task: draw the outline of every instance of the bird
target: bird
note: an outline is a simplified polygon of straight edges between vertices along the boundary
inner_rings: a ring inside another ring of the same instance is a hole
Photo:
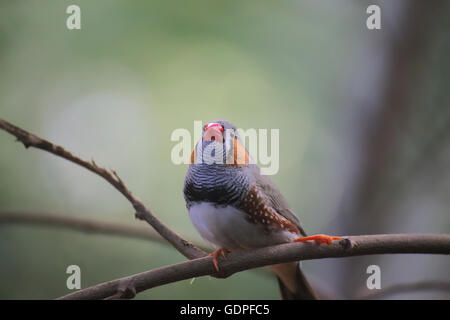
[[[225,258],[229,252],[265,247],[284,243],[313,241],[320,244],[331,244],[333,240],[339,240],[339,237],[320,234],[311,236],[307,236],[299,220],[276,185],[267,175],[262,175],[259,167],[250,156],[243,143],[235,126],[227,120],[208,121],[202,128],[202,137],[196,144],[191,153],[189,165],[184,182],[183,193],[190,219],[202,238],[218,249],[211,253],[215,270],[219,271],[219,258]],[[299,262],[290,262],[270,266],[278,279],[282,299],[314,299],[318,298],[301,269]]]

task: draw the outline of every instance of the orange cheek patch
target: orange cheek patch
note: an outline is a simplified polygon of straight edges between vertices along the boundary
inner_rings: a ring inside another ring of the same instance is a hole
[[[249,162],[249,156],[246,150],[242,144],[235,138],[234,140],[233,151],[233,161],[231,164],[227,164],[227,165],[232,166],[238,166],[238,167],[247,165]]]
[[[195,164],[197,160],[197,152],[196,152],[198,145],[199,142],[197,142],[194,147],[194,148],[191,153],[190,160],[190,164]]]
[[[190,164],[194,164],[195,162],[195,149],[193,149],[190,157]]]

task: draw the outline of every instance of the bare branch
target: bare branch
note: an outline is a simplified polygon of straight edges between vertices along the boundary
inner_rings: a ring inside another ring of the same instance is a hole
[[[0,225],[13,224],[22,224],[39,225],[47,227],[58,227],[82,232],[121,236],[131,238],[155,241],[165,245],[171,245],[165,240],[155,231],[146,227],[138,227],[130,226],[118,223],[113,223],[77,217],[66,216],[58,214],[52,214],[37,212],[22,212],[0,211]],[[200,244],[194,244],[203,250],[207,251],[210,249]]]
[[[134,196],[119,177],[115,171],[110,171],[97,165],[93,159],[89,162],[82,159],[74,155],[70,152],[61,147],[26,131],[0,118],[0,128],[6,131],[17,138],[17,140],[23,143],[26,148],[33,147],[46,151],[77,164],[102,177],[118,190],[124,196],[129,200],[136,212],[136,218],[144,220],[153,227],[156,231],[182,254],[189,259],[198,258],[206,255],[206,253],[187,241],[183,239],[165,225],[139,200]]]
[[[131,277],[127,277],[120,280],[116,293],[108,297],[104,298],[104,300],[129,299],[133,299],[136,295],[136,293],[134,283],[135,278]]]
[[[83,232],[109,235],[113,235],[131,238],[154,241],[164,245],[171,245],[165,240],[155,231],[146,227],[137,227],[114,223],[99,221],[92,219],[65,216],[58,214],[52,214],[36,212],[20,212],[0,211],[0,226],[10,224],[38,225],[46,227],[50,227],[63,228],[71,230]],[[273,274],[269,270],[263,269],[255,269],[259,274],[267,276]],[[209,251],[212,249],[202,244],[194,243],[194,245],[205,251]]]
[[[220,277],[227,277],[237,272],[259,267],[291,261],[344,257],[365,255],[380,254],[418,253],[431,254],[450,254],[450,235],[446,234],[438,235],[428,234],[393,234],[385,235],[349,236],[330,245],[319,245],[315,243],[291,243],[251,250],[230,252],[226,260],[220,260]],[[209,256],[155,269],[123,278],[96,285],[64,296],[59,299],[102,299],[117,295],[121,283],[133,283],[134,291],[138,293],[151,288],[195,277],[210,275],[218,275]]]

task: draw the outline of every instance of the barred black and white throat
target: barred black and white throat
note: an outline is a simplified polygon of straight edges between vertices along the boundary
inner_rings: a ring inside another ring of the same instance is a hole
[[[198,142],[191,155],[191,162],[184,182],[184,196],[191,220],[200,234],[205,240],[218,247],[230,250],[261,247],[293,241],[298,236],[304,234],[299,221],[289,208],[284,198],[270,179],[260,174],[260,169],[251,159],[241,141],[235,126],[224,120],[208,122],[203,128],[202,140]]]

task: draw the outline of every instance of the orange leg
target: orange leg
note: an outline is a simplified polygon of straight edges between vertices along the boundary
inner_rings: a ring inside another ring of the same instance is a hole
[[[323,235],[324,234],[319,234],[317,235],[316,235],[305,237],[295,239],[294,242],[304,242],[312,240],[317,242],[318,243],[325,243],[331,245],[333,240],[338,240],[342,237]]]
[[[229,250],[222,248],[220,248],[207,256],[213,256],[213,263],[215,267],[216,271],[219,271],[218,261],[217,260],[220,254],[225,260],[226,258],[226,254],[230,252]]]

